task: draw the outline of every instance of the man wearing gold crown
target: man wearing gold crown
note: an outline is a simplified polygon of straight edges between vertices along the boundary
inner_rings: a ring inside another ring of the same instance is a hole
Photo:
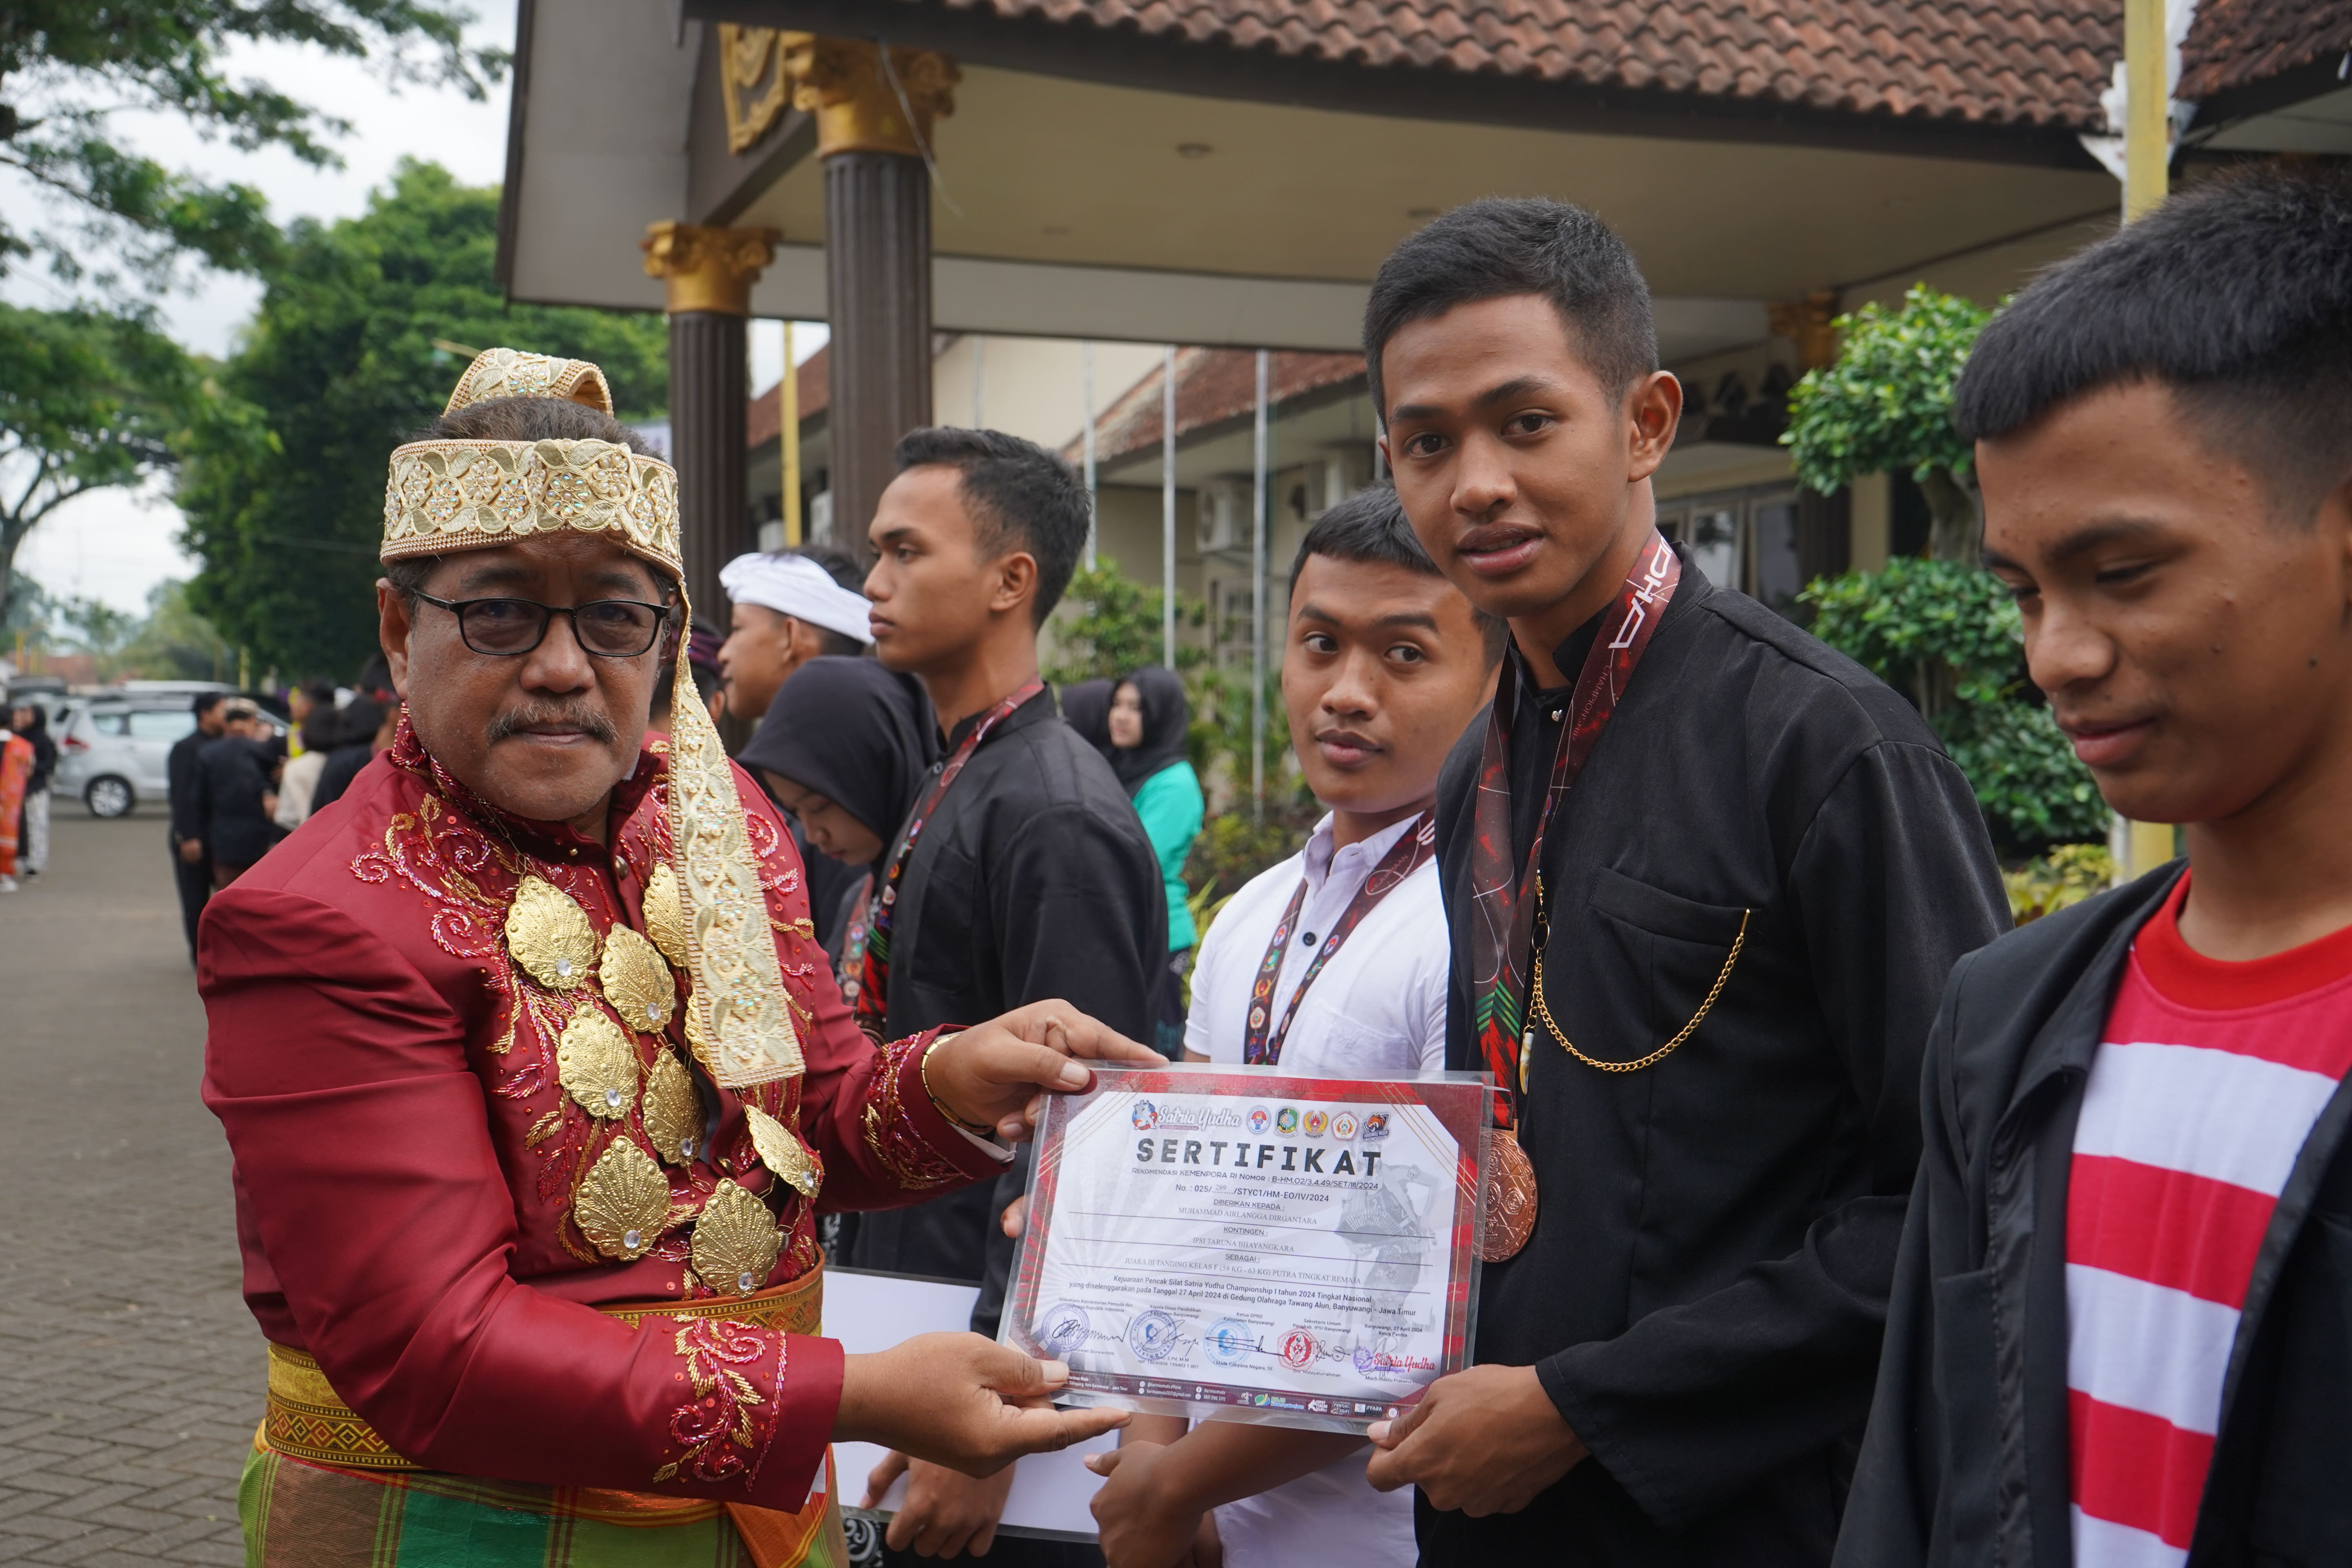
[[[595,366],[494,349],[470,365],[441,420],[392,456],[379,597],[383,643],[406,705],[393,749],[206,910],[199,976],[210,1022],[204,1094],[232,1144],[246,1294],[268,1342],[268,1409],[239,1494],[250,1563],[265,1568],[526,1564],[839,1564],[845,1553],[824,1456],[832,1436],[875,1441],[976,1474],[1119,1425],[1116,1413],[1050,1408],[1063,1370],[971,1335],[929,1335],[868,1357],[817,1337],[821,1278],[814,1209],[890,1207],[997,1173],[1041,1090],[1083,1088],[1091,1075],[1074,1057],[1155,1062],[1153,1053],[1057,1003],[872,1048],[849,1019],[817,946],[792,840],[693,702],[677,704],[672,735],[646,734],[650,692],[685,616],[674,473],[617,424]]]

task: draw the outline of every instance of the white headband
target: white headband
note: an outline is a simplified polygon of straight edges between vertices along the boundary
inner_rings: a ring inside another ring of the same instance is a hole
[[[867,644],[872,641],[868,620],[870,604],[861,594],[840,586],[822,566],[806,557],[793,554],[755,552],[739,556],[721,569],[720,584],[732,603],[756,605]]]

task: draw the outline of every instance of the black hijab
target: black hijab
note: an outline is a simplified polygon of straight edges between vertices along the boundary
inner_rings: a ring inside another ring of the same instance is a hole
[[[1142,711],[1142,737],[1135,748],[1114,748],[1108,752],[1116,773],[1131,796],[1156,773],[1186,759],[1189,711],[1180,677],[1167,668],[1154,665],[1139,668],[1124,677],[1117,685],[1133,685],[1138,691]]]
[[[927,696],[916,678],[892,672],[867,657],[824,656],[812,659],[794,671],[783,684],[738,761],[748,768],[769,771],[831,799],[889,846],[919,801],[920,790],[940,752],[937,723]]]
[[[1116,763],[1117,754],[1111,743],[1108,727],[1108,713],[1117,682],[1108,679],[1096,679],[1066,686],[1059,690],[1062,719],[1108,762]]]

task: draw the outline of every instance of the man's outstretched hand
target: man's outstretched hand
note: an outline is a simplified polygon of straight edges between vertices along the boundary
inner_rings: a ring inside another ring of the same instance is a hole
[[[1043,1092],[1084,1092],[1094,1080],[1087,1060],[1145,1066],[1166,1066],[1166,1059],[1157,1052],[1125,1037],[1060,1000],[1034,1003],[958,1034],[933,1048],[923,1069],[929,1091],[952,1116],[974,1127],[989,1126],[1009,1142],[1028,1138],[1042,1107]]]
[[[1127,1425],[1127,1412],[1104,1409],[1055,1411],[1049,1401],[1068,1378],[1066,1364],[1042,1362],[973,1333],[932,1333],[915,1337],[887,1352],[845,1357],[843,1387],[835,1430],[835,1440],[866,1441],[975,1477],[989,1476],[1024,1454],[1057,1450]]]
[[[1434,1508],[1478,1517],[1519,1511],[1591,1452],[1564,1420],[1532,1368],[1482,1364],[1437,1380],[1416,1405],[1397,1420],[1373,1423],[1367,1433],[1376,1447],[1366,1470],[1370,1485],[1384,1491],[1416,1484]]]

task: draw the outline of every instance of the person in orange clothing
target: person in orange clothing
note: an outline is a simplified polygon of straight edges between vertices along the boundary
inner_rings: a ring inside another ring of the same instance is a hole
[[[392,457],[379,598],[382,640],[405,705],[387,757],[209,904],[200,931],[199,979],[210,1022],[204,1094],[232,1145],[247,1299],[268,1342],[268,1410],[239,1495],[250,1563],[293,1567],[603,1563],[839,1563],[846,1552],[824,1455],[834,1436],[883,1443],[977,1475],[1121,1424],[1118,1415],[1048,1407],[1065,1371],[968,1334],[927,1335],[872,1356],[816,1336],[822,1274],[815,1211],[905,1205],[999,1173],[1041,1092],[1085,1088],[1087,1058],[1152,1062],[1156,1056],[1058,1001],[871,1046],[850,1020],[812,935],[802,868],[776,813],[689,702],[667,738],[646,734],[654,681],[686,618],[673,472],[617,426],[595,366],[494,349],[470,365],[443,417]]]

